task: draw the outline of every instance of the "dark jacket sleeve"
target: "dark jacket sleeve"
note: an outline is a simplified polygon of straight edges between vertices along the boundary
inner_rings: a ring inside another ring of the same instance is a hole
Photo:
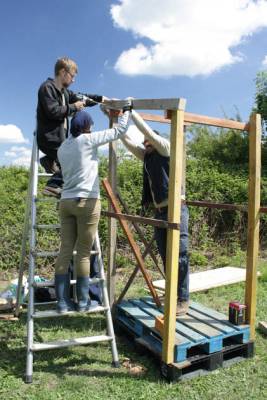
[[[92,102],[88,101],[86,102],[86,106],[91,107],[96,105],[96,103],[102,103],[103,99],[103,96],[98,95],[94,94],[85,94],[87,97],[93,100]]]
[[[48,118],[56,120],[61,120],[68,116],[69,115],[75,110],[75,106],[70,107],[70,105],[61,105],[58,100],[54,92],[52,87],[48,85],[43,85],[39,90],[38,96],[39,100],[43,107],[44,111]]]

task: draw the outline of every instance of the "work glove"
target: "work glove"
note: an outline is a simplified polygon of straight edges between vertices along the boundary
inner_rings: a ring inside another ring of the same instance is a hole
[[[123,108],[123,114],[126,111],[132,111],[133,107],[133,98],[129,97],[125,99],[125,104]]]

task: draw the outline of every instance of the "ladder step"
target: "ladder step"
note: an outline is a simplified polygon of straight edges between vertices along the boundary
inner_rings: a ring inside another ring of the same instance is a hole
[[[38,177],[50,177],[54,175],[51,173],[38,173]]]
[[[46,224],[48,225],[42,224],[36,224],[35,226],[34,224],[34,229],[60,229],[60,224]]]
[[[104,335],[100,335],[98,336],[84,337],[72,339],[61,340],[49,342],[39,343],[34,343],[32,346],[32,351],[38,351],[54,349],[72,346],[88,345],[89,344],[108,341],[112,341],[113,340],[111,336]]]
[[[59,251],[46,251],[38,252],[32,251],[32,255],[35,257],[54,257],[59,255]]]
[[[34,306],[40,306],[49,305],[53,305],[57,303],[57,301],[55,300],[51,301],[45,302],[34,302]],[[25,301],[20,304],[27,307],[28,306],[28,302],[25,302]]]
[[[47,197],[41,198],[43,197],[39,198],[35,198],[35,202],[37,203],[38,202],[46,202],[59,203],[60,199],[50,196],[52,197]]]
[[[55,285],[54,280],[46,280],[48,281],[38,282],[34,282],[33,285],[36,288],[49,287],[53,287]],[[91,285],[99,283],[104,281],[104,279],[102,278],[91,278],[93,279],[89,279],[89,285]],[[72,279],[70,282],[71,285],[76,284],[76,280]]]
[[[62,314],[57,313],[57,311],[55,310],[47,310],[45,311],[37,311],[32,315],[34,319],[41,318],[60,317],[62,317],[72,315],[79,315],[80,313],[76,311],[70,311],[66,313]],[[108,307],[99,306],[95,306],[93,307],[87,311],[83,312],[84,315],[84,313],[88,314],[104,312],[108,310]]]
[[[59,251],[42,251],[40,252],[32,251],[32,255],[35,257],[55,257],[59,255]],[[98,254],[98,252],[93,250],[89,253],[92,255],[94,255]],[[73,251],[73,255],[75,255],[78,253],[75,251]]]

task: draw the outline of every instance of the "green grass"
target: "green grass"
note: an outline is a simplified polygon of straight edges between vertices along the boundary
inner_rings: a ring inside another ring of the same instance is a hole
[[[267,337],[257,331],[256,336],[256,353],[254,358],[235,364],[231,367],[218,369],[205,376],[173,384],[168,384],[161,378],[158,365],[149,354],[140,354],[135,351],[133,343],[124,336],[119,336],[117,341],[120,360],[129,359],[132,364],[137,365],[145,369],[144,374],[137,376],[133,376],[130,369],[123,366],[118,369],[113,369],[110,364],[111,360],[110,347],[106,344],[72,348],[36,353],[34,359],[34,380],[32,385],[26,385],[23,380],[26,358],[25,347],[26,329],[26,316],[24,312],[20,320],[15,322],[8,322],[0,321],[0,398],[5,400],[12,399],[62,399],[66,400],[71,399],[113,399],[120,400],[151,399],[155,400],[160,399],[229,399],[267,399]],[[77,316],[45,321],[41,320],[37,323],[35,332],[36,340],[53,340],[103,332],[105,325],[103,317],[88,317]],[[235,299],[243,300],[244,284],[237,284],[193,295],[193,299],[226,313],[228,301]],[[266,263],[262,262],[259,266],[263,273],[258,285],[257,320],[267,320],[267,296]],[[138,297],[144,293],[143,277],[139,277],[135,286],[129,295]]]

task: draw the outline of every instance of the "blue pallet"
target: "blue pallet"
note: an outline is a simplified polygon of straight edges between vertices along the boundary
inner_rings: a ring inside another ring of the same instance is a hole
[[[174,362],[181,362],[187,360],[192,351],[196,354],[211,354],[222,350],[226,344],[233,343],[246,343],[249,341],[250,331],[248,325],[237,326],[230,323],[225,315],[195,302],[191,302],[188,314],[180,317],[176,321],[176,325],[174,355]],[[162,355],[162,339],[159,332],[154,328],[155,324],[155,317],[163,315],[162,309],[158,309],[152,298],[147,297],[137,300],[134,299],[122,302],[116,306],[116,318],[122,326],[126,328],[137,337],[142,339],[158,355]]]

